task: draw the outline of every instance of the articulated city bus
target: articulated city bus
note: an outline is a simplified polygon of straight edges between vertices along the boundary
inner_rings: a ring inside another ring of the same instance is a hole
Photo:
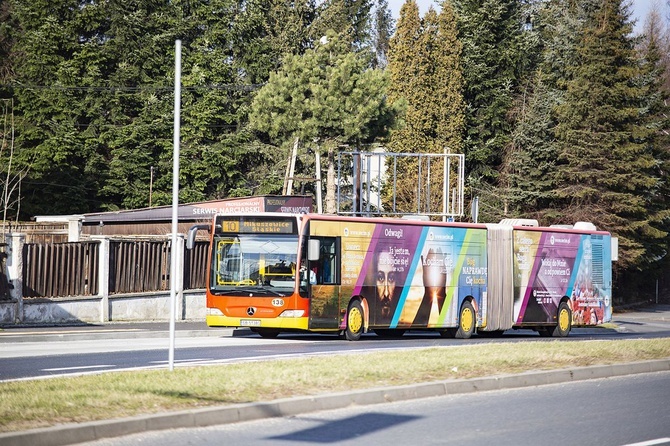
[[[264,337],[276,337],[280,332],[299,331],[342,334],[347,340],[358,340],[364,332],[373,332],[381,336],[400,336],[408,330],[432,330],[449,337],[468,338],[474,334],[494,336],[513,328],[530,328],[545,336],[568,336],[572,326],[597,325],[612,320],[612,261],[616,259],[616,239],[586,222],[567,227],[539,227],[535,221],[504,221],[499,224],[446,223],[392,218],[369,218],[311,214],[294,215],[274,213],[216,215],[211,226],[210,265],[207,292],[207,325],[213,327],[248,327]],[[193,227],[189,234],[188,245],[192,246],[196,230],[203,227]]]

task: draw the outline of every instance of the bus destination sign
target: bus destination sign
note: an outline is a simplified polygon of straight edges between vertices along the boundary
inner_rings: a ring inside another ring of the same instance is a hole
[[[294,223],[293,219],[277,219],[241,217],[237,218],[227,216],[221,218],[220,223],[221,231],[227,233],[262,234],[295,234]]]

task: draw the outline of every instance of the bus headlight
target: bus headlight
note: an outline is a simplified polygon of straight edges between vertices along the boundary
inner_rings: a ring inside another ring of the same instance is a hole
[[[207,315],[214,316],[223,316],[223,313],[220,309],[216,308],[207,308]]]
[[[280,314],[279,317],[292,318],[298,318],[303,316],[304,314],[304,310],[286,310]]]

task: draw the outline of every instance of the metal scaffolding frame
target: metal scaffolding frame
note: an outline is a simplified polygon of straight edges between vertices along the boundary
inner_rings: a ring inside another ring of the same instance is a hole
[[[408,216],[423,215],[431,217],[442,217],[443,221],[464,215],[464,170],[465,160],[463,154],[452,154],[445,150],[443,154],[388,153],[384,151],[366,152],[339,152],[337,163],[337,215],[380,216]],[[398,172],[399,160],[416,159],[416,209],[399,209],[396,199],[398,182],[398,175],[406,175],[408,172]],[[435,188],[433,184],[440,173],[434,175],[434,170],[441,170],[442,176],[441,187]],[[441,195],[442,199],[442,211],[436,211],[435,199]]]

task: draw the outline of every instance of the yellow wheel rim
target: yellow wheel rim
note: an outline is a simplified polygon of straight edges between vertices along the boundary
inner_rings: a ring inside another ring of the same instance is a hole
[[[352,307],[349,311],[348,318],[348,324],[349,328],[352,333],[356,333],[360,332],[363,324],[363,318],[360,309],[356,307]]]
[[[460,322],[461,328],[465,333],[471,331],[474,323],[474,316],[472,310],[469,308],[464,308],[461,314]]]
[[[559,314],[559,319],[558,321],[560,330],[562,331],[566,331],[569,329],[570,323],[570,317],[568,309],[562,308]]]

